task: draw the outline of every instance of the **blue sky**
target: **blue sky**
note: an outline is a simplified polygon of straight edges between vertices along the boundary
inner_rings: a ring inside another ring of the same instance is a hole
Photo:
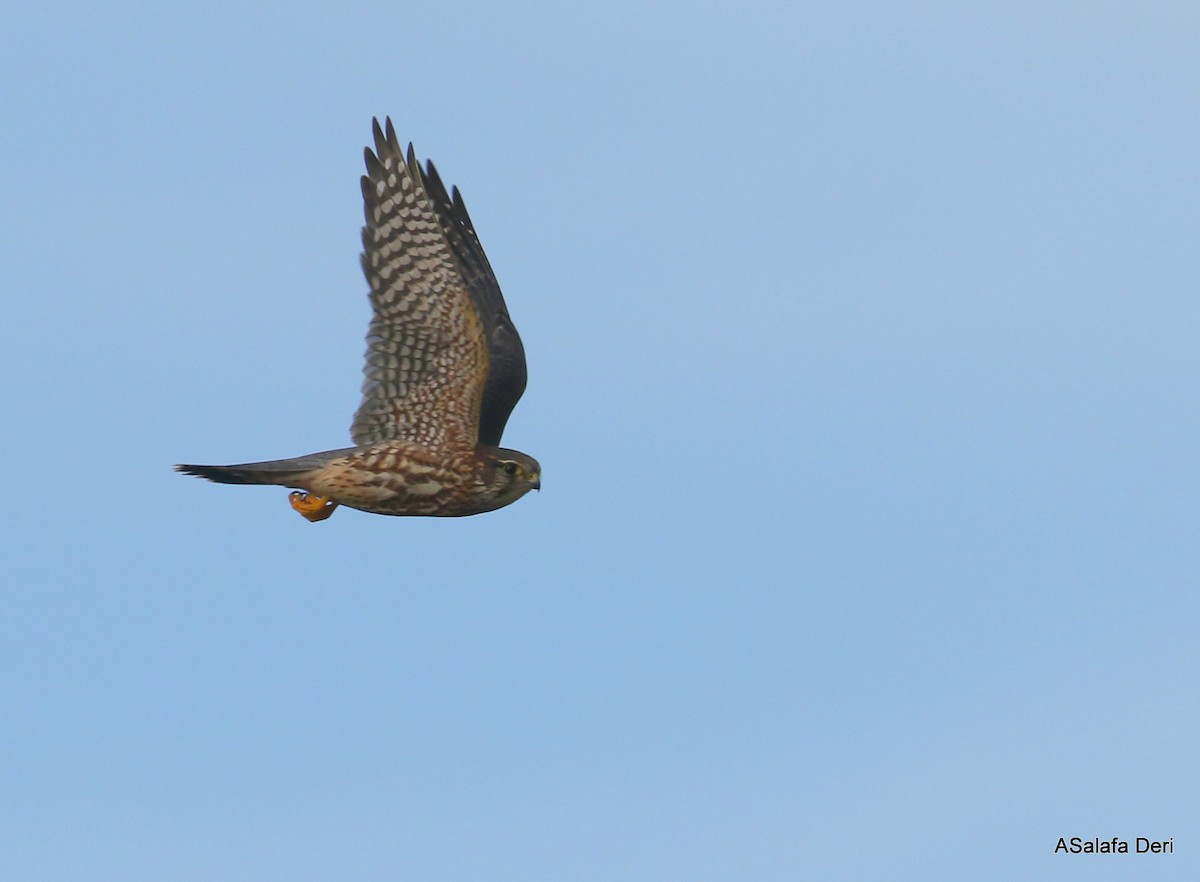
[[[401,880],[1194,879],[1200,871],[1196,439],[1200,426],[1197,8],[1191,3],[848,3],[295,5],[42,5],[8,12],[0,55],[0,279],[7,309],[0,395],[7,426],[0,639],[0,877],[17,880]],[[172,463],[253,461],[343,446],[357,402],[368,307],[358,265],[361,155],[373,115],[386,115],[464,194],[526,344],[531,381],[504,439],[544,464],[544,491],[492,515],[450,521],[383,518],[346,510],[315,526],[292,513],[280,488],[220,487],[173,474]],[[1172,857],[1056,857],[1059,836],[1175,838]]]

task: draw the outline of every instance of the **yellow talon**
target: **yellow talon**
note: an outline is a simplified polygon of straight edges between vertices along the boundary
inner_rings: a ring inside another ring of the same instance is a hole
[[[328,518],[338,506],[338,503],[330,501],[328,497],[313,495],[299,491],[293,491],[289,496],[289,501],[292,507],[310,522],[317,522]]]

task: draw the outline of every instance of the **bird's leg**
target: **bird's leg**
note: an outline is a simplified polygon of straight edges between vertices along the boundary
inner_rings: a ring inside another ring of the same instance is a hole
[[[320,496],[294,490],[289,496],[289,501],[292,507],[310,522],[317,522],[328,518],[338,506],[338,503],[330,501],[328,497]]]

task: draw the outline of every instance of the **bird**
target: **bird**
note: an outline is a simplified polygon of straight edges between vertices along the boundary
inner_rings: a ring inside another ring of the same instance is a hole
[[[361,403],[353,417],[350,433],[353,446],[284,459],[228,465],[177,464],[176,471],[220,483],[275,485],[291,488],[290,506],[311,522],[324,521],[339,505],[381,515],[455,517],[494,511],[541,487],[541,466],[531,455],[499,446],[504,428],[528,381],[524,347],[457,186],[449,194],[431,160],[421,166],[411,142],[403,153],[389,116],[382,127],[376,117],[372,122],[373,147],[364,148],[365,173],[361,179],[365,218],[361,263],[368,285],[372,313],[368,330]]]

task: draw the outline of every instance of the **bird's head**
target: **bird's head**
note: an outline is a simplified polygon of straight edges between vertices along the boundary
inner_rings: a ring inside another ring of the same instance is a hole
[[[483,464],[482,481],[488,495],[498,508],[514,502],[530,490],[540,490],[540,464],[533,458],[518,451],[501,448],[493,448],[482,454]]]

